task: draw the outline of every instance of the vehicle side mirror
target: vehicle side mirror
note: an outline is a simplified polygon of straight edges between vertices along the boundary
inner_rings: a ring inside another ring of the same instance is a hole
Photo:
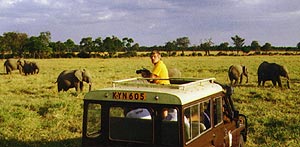
[[[230,96],[231,95],[234,93],[234,87],[230,86],[227,88],[227,92]]]
[[[235,110],[234,113],[234,117],[235,119],[239,119],[239,111]]]

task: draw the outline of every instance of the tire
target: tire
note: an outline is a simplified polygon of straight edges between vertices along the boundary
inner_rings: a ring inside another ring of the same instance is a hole
[[[240,135],[239,142],[239,146],[237,147],[245,147],[245,145],[243,135]]]

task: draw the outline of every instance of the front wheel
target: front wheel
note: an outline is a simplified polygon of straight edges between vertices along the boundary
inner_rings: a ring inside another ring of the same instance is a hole
[[[244,139],[243,135],[240,135],[239,142],[239,147],[245,147]]]

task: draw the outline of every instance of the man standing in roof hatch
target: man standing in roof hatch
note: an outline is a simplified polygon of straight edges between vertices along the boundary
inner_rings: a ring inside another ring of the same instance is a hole
[[[161,59],[161,55],[158,50],[153,50],[150,55],[151,61],[153,63],[154,67],[150,76],[150,78],[152,78],[155,80],[150,81],[150,82],[158,84],[170,84],[168,73],[168,70],[166,66]],[[155,79],[156,77],[157,79],[156,81]]]

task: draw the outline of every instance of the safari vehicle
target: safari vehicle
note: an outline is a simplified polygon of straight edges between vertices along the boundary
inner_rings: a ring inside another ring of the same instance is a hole
[[[247,137],[247,121],[246,116],[239,113],[234,106],[231,97],[233,91],[231,87],[217,83],[214,78],[203,79],[187,78],[178,78],[170,79],[171,85],[162,85],[149,83],[145,78],[133,78],[123,80],[114,81],[111,87],[93,91],[86,94],[84,98],[84,109],[83,122],[82,145],[85,147],[207,147],[211,146],[222,147],[238,147],[243,147]]]

